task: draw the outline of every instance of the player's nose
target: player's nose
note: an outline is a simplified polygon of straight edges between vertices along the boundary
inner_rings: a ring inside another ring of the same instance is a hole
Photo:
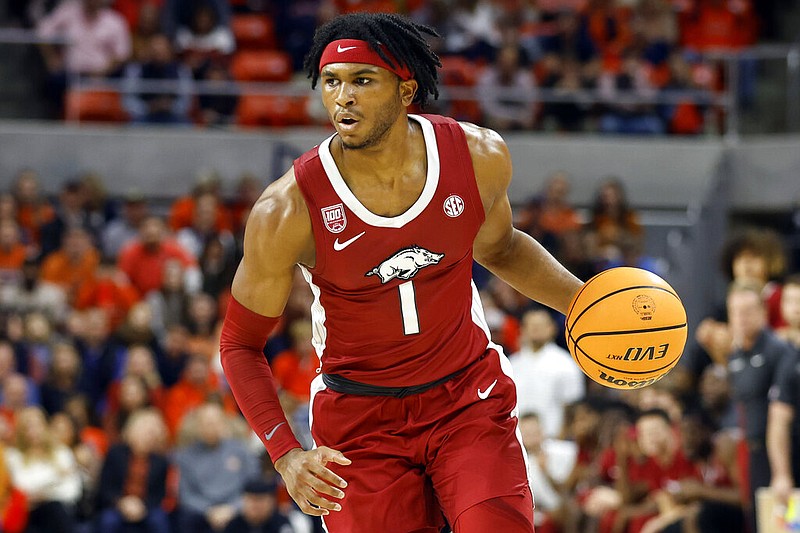
[[[345,83],[341,83],[335,96],[335,103],[341,107],[347,107],[352,106],[355,102],[355,88],[353,84]]]

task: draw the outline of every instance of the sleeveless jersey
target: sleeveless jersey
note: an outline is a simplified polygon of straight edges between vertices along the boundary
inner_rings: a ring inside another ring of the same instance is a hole
[[[313,343],[321,362],[321,371],[372,385],[390,387],[412,386],[432,382],[467,366],[485,352],[491,342],[477,291],[472,279],[473,241],[485,217],[465,136],[458,122],[444,117],[408,115],[420,124],[426,145],[427,176],[421,195],[407,211],[393,218],[376,215],[363,206],[347,186],[338,169],[329,148],[333,135],[294,162],[294,174],[311,216],[317,258],[313,268],[300,267],[315,297],[312,305]]]

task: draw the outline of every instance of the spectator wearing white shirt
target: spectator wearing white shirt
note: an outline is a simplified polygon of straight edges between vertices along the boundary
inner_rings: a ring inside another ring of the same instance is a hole
[[[520,337],[520,350],[509,357],[511,363],[517,388],[517,399],[520,416],[529,413],[535,413],[539,416],[544,433],[548,437],[556,437],[560,434],[564,419],[565,406],[585,397],[585,379],[583,373],[574,362],[568,352],[553,342],[557,331],[555,322],[548,310],[541,308],[526,312],[522,319]]]
[[[5,459],[14,485],[27,496],[30,511],[27,531],[33,533],[73,533],[74,521],[74,506],[81,494],[81,478],[74,454],[69,448],[57,442],[50,432],[44,411],[37,407],[27,407],[20,411],[16,416],[17,438],[16,447],[5,449]]]

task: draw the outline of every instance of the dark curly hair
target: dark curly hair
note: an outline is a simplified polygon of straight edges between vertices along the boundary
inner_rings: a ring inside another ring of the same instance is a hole
[[[312,46],[304,60],[304,67],[311,81],[312,88],[316,87],[319,76],[319,63],[325,47],[331,42],[341,39],[358,39],[364,41],[389,64],[395,67],[395,63],[379,45],[384,45],[391,56],[410,69],[419,86],[413,101],[424,107],[430,95],[435,99],[439,97],[437,68],[442,66],[437,55],[430,47],[424,36],[441,37],[435,30],[427,26],[419,24],[399,15],[386,13],[353,13],[337,17],[317,29],[315,33]]]

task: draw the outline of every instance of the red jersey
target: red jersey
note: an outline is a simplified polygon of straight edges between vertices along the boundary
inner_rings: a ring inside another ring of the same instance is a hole
[[[485,218],[465,135],[458,122],[445,117],[408,115],[421,126],[427,150],[427,179],[421,195],[407,211],[393,218],[376,215],[363,206],[346,185],[329,150],[332,136],[294,162],[295,177],[310,212],[316,251],[316,263],[313,268],[301,267],[316,299],[312,305],[313,343],[321,362],[322,372],[377,386],[402,387],[428,383],[449,375],[475,361],[491,344],[476,287],[472,284],[473,241]]]

